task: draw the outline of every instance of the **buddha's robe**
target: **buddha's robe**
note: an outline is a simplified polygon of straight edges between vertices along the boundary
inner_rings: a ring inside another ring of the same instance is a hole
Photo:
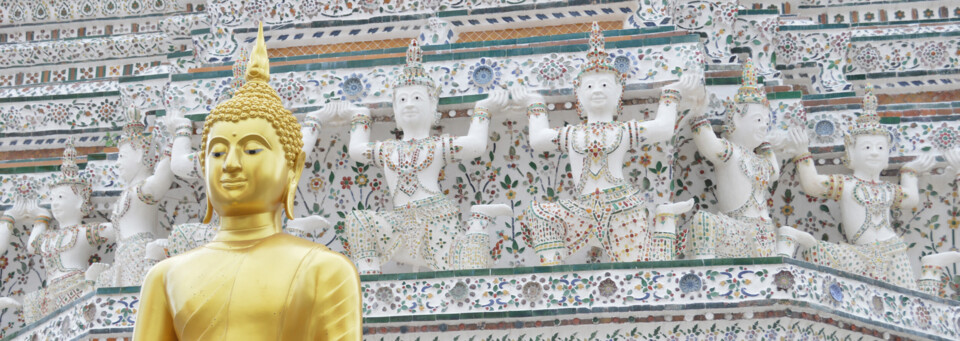
[[[158,263],[147,276],[141,294],[141,301],[133,338],[138,341],[153,340],[360,340],[362,335],[359,277],[354,266],[347,258],[320,245],[279,232],[266,238],[244,241],[215,241],[193,250]]]

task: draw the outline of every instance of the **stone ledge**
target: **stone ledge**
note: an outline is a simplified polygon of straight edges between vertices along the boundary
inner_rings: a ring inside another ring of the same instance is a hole
[[[456,335],[466,339],[480,335],[507,336],[595,335],[599,337],[613,332],[641,337],[679,335],[697,335],[700,339],[717,333],[743,339],[752,334],[774,332],[819,335],[824,339],[840,339],[846,336],[868,339],[886,338],[895,339],[953,340],[960,336],[960,302],[894,286],[875,280],[787,258],[771,257],[709,260],[688,260],[636,263],[592,264],[372,275],[361,276],[365,335],[367,339],[453,339]],[[139,286],[101,289],[4,339],[8,340],[29,339],[35,335],[43,339],[95,339],[103,336],[122,337],[131,334],[138,305]]]

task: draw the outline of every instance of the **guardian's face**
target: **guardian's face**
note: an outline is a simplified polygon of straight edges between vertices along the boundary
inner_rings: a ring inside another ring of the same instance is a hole
[[[394,94],[393,109],[398,127],[402,130],[416,127],[421,128],[425,127],[428,129],[432,126],[437,110],[438,100],[432,96],[429,88],[424,86],[415,85],[396,87]]]
[[[51,188],[51,212],[54,218],[60,221],[75,219],[79,219],[83,217],[82,208],[84,201],[81,196],[74,193],[70,186],[62,185]]]
[[[742,115],[735,115],[734,119],[735,129],[735,134],[739,134],[738,138],[739,142],[744,143],[744,147],[753,148],[759,145],[766,140],[766,136],[769,126],[769,110],[763,104],[750,103],[745,106],[746,113]]]
[[[855,138],[852,150],[848,153],[851,169],[867,172],[871,174],[878,174],[889,165],[889,141],[887,137],[876,135],[863,135]]]
[[[122,143],[119,147],[118,157],[116,163],[119,175],[123,181],[130,185],[130,183],[140,171],[143,166],[143,152],[135,148],[129,143]]]
[[[579,88],[577,90],[577,98],[584,114],[588,116],[592,114],[608,113],[612,115],[616,113],[623,90],[621,83],[617,80],[615,74],[608,72],[591,72],[582,75]]]
[[[209,131],[205,162],[205,181],[210,201],[215,211],[221,216],[230,217],[277,211],[282,207],[284,193],[287,186],[296,173],[289,167],[280,138],[271,124],[266,119],[254,118],[234,122],[224,121],[216,122]]]

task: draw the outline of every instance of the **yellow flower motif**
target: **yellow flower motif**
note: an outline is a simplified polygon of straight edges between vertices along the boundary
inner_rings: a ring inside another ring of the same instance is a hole
[[[790,205],[784,205],[781,209],[782,214],[787,216],[792,215],[792,214],[794,211],[793,207]]]
[[[506,196],[508,200],[512,200],[515,199],[516,195],[516,192],[513,190],[508,190],[506,194]]]
[[[957,229],[960,224],[960,220],[956,217],[954,217],[949,220],[948,219],[948,224],[951,229]]]

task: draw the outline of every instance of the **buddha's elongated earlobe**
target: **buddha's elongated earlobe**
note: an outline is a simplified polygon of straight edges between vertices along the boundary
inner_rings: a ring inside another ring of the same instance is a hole
[[[205,200],[206,202],[206,210],[205,215],[202,221],[205,224],[209,224],[212,218],[213,214],[213,208],[212,204],[209,199],[209,194]]]
[[[293,213],[294,209],[294,201],[297,187],[304,167],[305,157],[305,153],[301,151],[298,155],[296,160],[294,163],[293,177],[289,181],[285,195],[284,205],[286,217],[290,220],[294,219]]]

